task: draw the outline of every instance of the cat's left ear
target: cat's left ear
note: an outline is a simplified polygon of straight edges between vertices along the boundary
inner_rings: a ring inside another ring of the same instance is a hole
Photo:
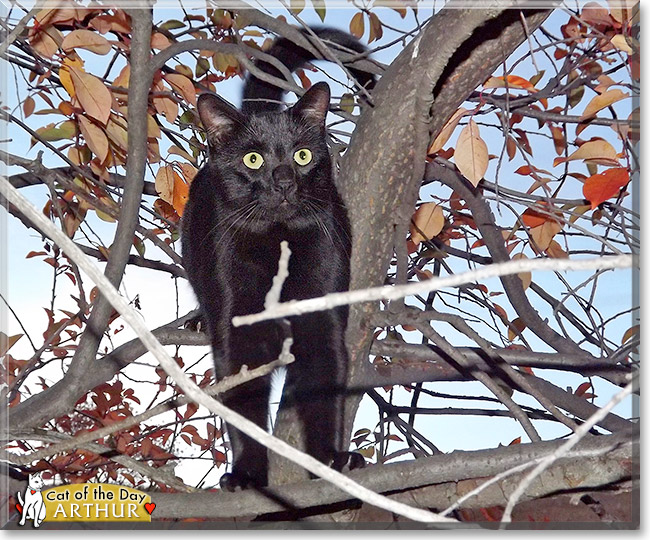
[[[312,122],[318,124],[324,124],[329,107],[330,97],[330,89],[327,83],[323,82],[318,82],[309,89],[291,109],[292,113],[299,115]]]
[[[233,129],[238,124],[244,124],[244,118],[242,113],[224,99],[212,93],[204,93],[199,96],[197,103],[197,107],[200,119],[207,133],[208,141],[212,144],[222,141]]]

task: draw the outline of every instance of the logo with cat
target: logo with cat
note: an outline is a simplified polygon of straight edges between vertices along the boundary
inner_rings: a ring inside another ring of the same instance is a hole
[[[33,520],[33,526],[37,529],[46,517],[46,505],[41,491],[44,485],[43,478],[39,475],[30,475],[27,487],[23,495],[17,491],[17,498],[19,502],[15,505],[21,516],[19,526],[24,526],[27,519]]]

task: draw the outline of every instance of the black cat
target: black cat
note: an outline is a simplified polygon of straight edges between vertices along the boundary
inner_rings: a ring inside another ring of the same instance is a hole
[[[280,112],[277,105],[263,100],[281,101],[282,91],[249,77],[244,93],[245,100],[242,113],[215,94],[202,94],[198,101],[198,111],[207,134],[210,158],[194,179],[183,218],[182,248],[184,265],[206,320],[212,343],[217,378],[237,373],[245,363],[251,369],[278,358],[284,335],[281,324],[273,321],[235,328],[231,323],[232,317],[262,311],[265,297],[277,272],[281,241],[286,239],[292,252],[287,279],[282,290],[281,301],[310,298],[348,289],[351,234],[347,211],[333,181],[331,160],[326,141],[325,121],[331,94],[327,83],[315,83],[293,107]],[[281,407],[296,407],[306,432],[307,452],[324,463],[340,462],[342,453],[336,441],[342,415],[343,389],[348,361],[344,338],[348,314],[346,306],[327,311],[290,318],[295,362],[288,366]],[[227,489],[266,485],[268,462],[266,449],[234,428],[228,428],[233,456],[232,473],[224,476],[220,485]],[[270,375],[240,386],[223,395],[223,403],[263,427],[267,427],[270,380]],[[310,58],[309,53],[281,39],[269,50],[294,70]],[[363,51],[360,43],[342,32],[326,30],[328,37]],[[370,76],[358,73],[360,81],[367,82]]]

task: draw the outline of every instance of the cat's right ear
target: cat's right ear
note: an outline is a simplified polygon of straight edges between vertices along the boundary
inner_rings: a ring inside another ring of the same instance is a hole
[[[242,124],[244,120],[242,113],[222,98],[212,93],[204,93],[199,96],[197,103],[197,107],[199,116],[207,134],[208,142],[212,145],[220,142],[232,131],[236,124]]]

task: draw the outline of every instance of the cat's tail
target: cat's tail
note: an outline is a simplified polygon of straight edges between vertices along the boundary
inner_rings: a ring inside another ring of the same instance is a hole
[[[24,501],[22,495],[20,491],[19,491],[15,494],[17,494],[17,498],[20,505],[24,507]]]
[[[274,85],[259,79],[249,74],[244,88],[242,109],[243,113],[251,113],[281,110],[283,90]],[[304,66],[306,63],[320,58],[286,38],[278,38],[266,52],[281,61],[292,73]],[[355,37],[344,31],[332,28],[323,27],[311,29],[324,43],[330,42],[348,52],[364,53],[367,49]],[[373,74],[355,68],[351,66],[346,66],[358,85],[369,90],[374,86],[375,78]],[[263,71],[271,75],[282,78],[281,74],[276,68],[265,62],[257,61],[256,66]]]

